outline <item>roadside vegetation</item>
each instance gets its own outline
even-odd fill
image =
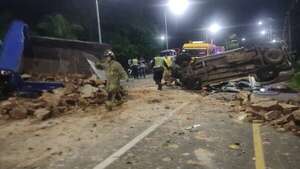
[[[84,29],[81,25],[72,23],[62,15],[61,14],[57,14],[55,15],[47,15],[37,24],[36,28],[37,34],[45,36],[58,37],[58,38],[75,39],[79,39],[80,35],[84,30]]]
[[[296,90],[300,91],[300,63],[297,63],[295,67],[295,73],[291,79],[290,79],[288,83],[289,87],[295,90]]]
[[[149,60],[160,52],[164,44],[157,39],[159,32],[156,24],[154,23],[145,22],[145,16],[137,16],[132,14],[131,19],[134,21],[129,22],[127,18],[120,17],[123,22],[113,22],[115,18],[108,18],[102,22],[103,41],[111,45],[117,56],[119,61],[124,65],[126,65],[129,58],[138,58],[142,57]],[[24,21],[28,24],[33,35],[54,37],[68,39],[88,41],[98,41],[98,31],[89,29],[85,20],[79,19],[75,19],[71,20],[69,15],[60,13],[53,13],[40,16],[35,21],[27,22],[26,19]],[[8,27],[12,21],[18,19],[14,17],[13,13],[9,12],[0,12],[0,16],[1,20],[0,25],[0,40],[3,40]]]

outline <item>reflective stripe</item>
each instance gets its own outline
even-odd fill
[[[171,67],[172,65],[172,58],[171,57],[168,57],[164,58],[164,60],[168,67]]]
[[[137,59],[133,59],[132,62],[133,65],[136,66],[138,65],[138,60]]]
[[[164,67],[163,66],[163,57],[155,57],[154,59],[155,63],[154,68]]]

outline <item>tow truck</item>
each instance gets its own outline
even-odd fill
[[[214,44],[205,42],[203,41],[191,41],[189,42],[184,44],[182,49],[182,53],[186,53],[190,55],[195,58],[202,57],[210,55],[213,55],[221,53],[225,51],[225,48],[223,47],[218,46]]]

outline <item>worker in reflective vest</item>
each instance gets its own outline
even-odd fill
[[[164,66],[165,62],[163,57],[159,56],[158,56],[154,58],[152,62],[153,70],[153,74],[154,74],[153,78],[155,82],[158,86],[158,90],[162,90],[162,81],[161,83],[163,76],[164,70]]]
[[[139,65],[138,60],[139,59],[135,58],[133,59],[132,60],[132,73],[135,79],[138,79],[138,67]]]

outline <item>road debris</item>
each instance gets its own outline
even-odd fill
[[[147,101],[149,105],[150,104],[156,104],[161,103],[161,100],[159,99],[151,99]]]
[[[235,144],[230,144],[228,147],[233,150],[239,150],[241,147],[240,143],[233,143]]]
[[[261,123],[275,127],[277,130],[282,132],[287,131],[291,131],[295,134],[299,136],[300,126],[300,106],[288,103],[282,102],[265,97],[260,97],[254,94],[242,92],[237,94],[235,99],[237,100],[239,104],[233,104],[233,108],[236,113],[244,115],[246,112],[247,116],[246,119],[250,122],[257,123]],[[247,110],[244,112],[239,110],[242,109]],[[232,116],[233,117],[239,117],[238,115]]]
[[[43,121],[41,120],[45,120],[51,117],[51,111],[45,108],[40,108],[42,109],[39,109],[34,112],[34,116],[40,120]]]
[[[186,128],[185,130],[193,131],[197,128],[201,127],[201,125],[199,124],[197,124]]]
[[[10,119],[16,119],[14,120],[24,119],[28,117],[34,117],[40,120],[46,120],[52,117],[58,116],[67,112],[73,112],[79,109],[80,105],[80,109],[84,109],[89,106],[93,106],[100,105],[105,102],[106,98],[106,93],[103,88],[104,88],[104,82],[102,82],[93,77],[86,77],[81,75],[65,76],[48,76],[46,75],[42,76],[28,75],[25,77],[31,78],[35,78],[33,80],[40,80],[42,79],[46,81],[50,80],[61,81],[65,83],[65,88],[61,88],[54,90],[51,92],[46,92],[42,93],[40,97],[34,98],[22,98],[14,96],[4,101],[0,102],[0,118],[5,120]]]

